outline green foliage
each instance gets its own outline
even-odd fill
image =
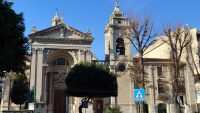
[[[28,83],[27,78],[24,74],[18,74],[14,80],[13,83],[11,90],[11,98],[12,102],[14,102],[16,104],[24,104],[25,100],[26,102],[27,97],[28,93],[27,95],[29,87]]]
[[[18,14],[16,14],[14,10],[10,8],[12,8],[13,3],[2,0],[0,0],[0,52],[1,50],[0,59],[0,76],[2,76],[6,73],[3,73],[3,71],[9,72],[12,70],[13,72],[22,73],[24,72],[24,70],[26,67],[25,63],[26,59],[25,55],[27,54],[28,46],[28,39],[24,37],[24,33],[25,27],[24,23],[23,14],[22,13]]]
[[[106,113],[123,113],[120,111],[120,107],[109,107],[106,109]]]
[[[66,80],[67,92],[66,90],[67,95],[71,96],[82,97],[91,97],[89,98],[98,97],[104,97],[117,96],[117,85],[116,76],[105,69],[102,66],[93,64],[92,63],[84,62],[85,63],[81,63],[74,66],[68,74],[67,78],[66,76]]]

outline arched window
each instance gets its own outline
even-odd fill
[[[159,104],[158,105],[158,113],[167,113],[166,106],[166,104],[161,103]]]
[[[117,55],[125,55],[125,49],[124,44],[125,46],[124,41],[122,38],[118,38],[116,41],[116,51]]]
[[[65,61],[65,58],[56,58],[58,59],[54,60],[53,65],[69,65],[69,63],[66,59]]]

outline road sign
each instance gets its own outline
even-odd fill
[[[84,108],[88,108],[88,103],[85,99],[83,102],[82,100],[82,107]]]
[[[134,98],[134,102],[144,102],[146,100],[145,91],[144,89],[134,89],[134,96],[133,94]]]

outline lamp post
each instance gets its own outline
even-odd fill
[[[12,70],[9,72],[8,72],[4,70],[3,72],[5,76],[5,78],[6,80],[8,76],[9,81],[9,85],[8,98],[8,110],[10,110],[10,105],[11,101],[10,103],[11,98],[10,100],[11,95],[10,97],[11,93],[11,89],[12,81],[13,78],[12,77]],[[5,83],[4,84],[5,86]]]
[[[11,92],[12,80],[13,79],[12,74],[12,70],[8,73],[9,75],[9,81],[10,79],[9,86],[9,92],[8,105],[8,110],[10,110],[10,106],[11,102],[10,103],[11,99]]]

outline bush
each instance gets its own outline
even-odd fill
[[[120,111],[120,107],[116,106],[118,107],[109,107],[106,109],[106,113],[123,113]]]

